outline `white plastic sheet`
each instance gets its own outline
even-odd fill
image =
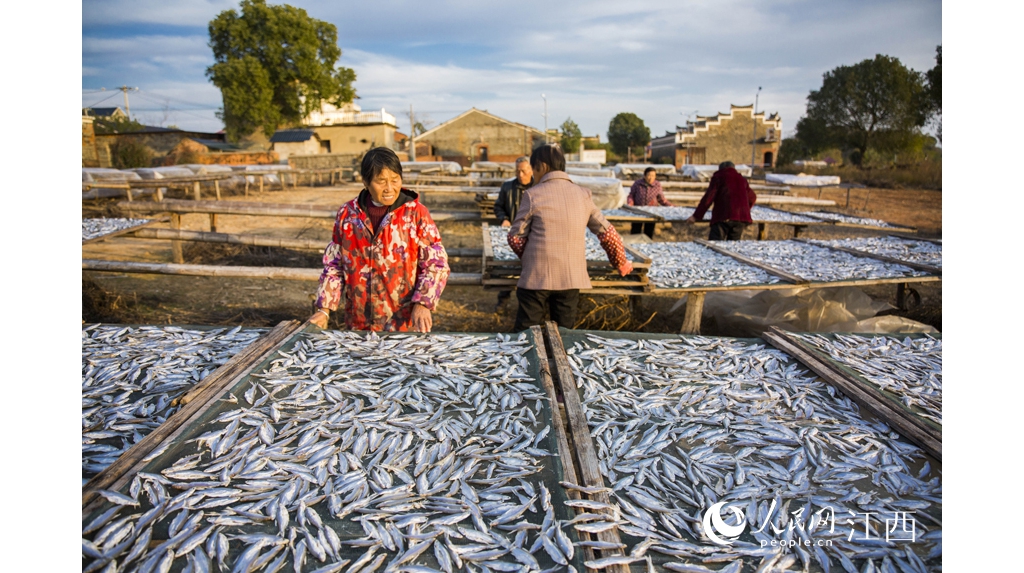
[[[771,325],[797,332],[926,332],[932,327],[899,317],[876,317],[879,312],[894,308],[885,301],[875,300],[856,287],[841,287],[825,289],[798,288],[760,291],[739,291],[709,292],[705,300],[704,311],[706,315],[714,317],[719,327],[734,332],[739,336],[758,336]]]
[[[702,181],[709,181],[714,174],[719,169],[719,165],[683,165],[680,172],[685,176]],[[752,177],[752,168],[748,165],[740,164],[735,166],[736,171],[745,177]]]
[[[823,168],[828,166],[828,163],[824,161],[804,160],[798,160],[793,162],[794,165],[799,167],[816,168]]]
[[[107,168],[82,168],[83,178],[83,182],[114,181],[141,180],[141,177],[136,173],[132,171],[125,171]]]
[[[227,173],[231,173],[234,171],[229,165],[209,164],[183,164],[176,167],[183,167],[188,169],[197,175]]]
[[[596,162],[574,161],[566,161],[566,168],[595,169],[602,169],[603,167],[601,163]]]
[[[592,192],[592,198],[595,204],[601,210],[616,209],[625,204],[626,193],[622,189],[621,181],[615,178],[591,177],[571,175],[570,180],[579,185],[588,189]]]
[[[836,185],[840,184],[840,176],[819,176],[803,175],[777,174],[771,173],[766,175],[766,182],[771,183],[777,183],[794,186],[820,187]]]
[[[403,172],[419,172],[430,169],[440,168],[439,174],[453,174],[457,175],[462,173],[462,168],[458,163],[445,161],[437,162],[415,161],[417,162],[401,162]]]
[[[166,167],[143,168],[137,168],[132,170],[145,180],[153,180],[164,179],[174,177],[191,177],[195,175],[193,171],[183,166],[164,166]]]
[[[676,174],[677,172],[673,165],[661,164],[625,164],[621,163],[611,167],[616,175],[642,175],[647,168],[654,168],[658,174]]]
[[[614,171],[607,169],[580,168],[574,167],[567,167],[566,172],[570,175],[575,175],[591,177],[615,177]]]

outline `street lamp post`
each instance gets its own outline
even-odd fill
[[[547,110],[546,95],[542,93],[542,98],[544,101],[544,113],[543,115],[545,123],[544,125],[545,127],[545,142],[546,144],[550,143],[549,139],[548,128],[548,115]]]
[[[759,85],[755,98],[755,104],[752,116],[753,131],[752,148],[751,169],[753,169],[755,163],[756,147],[756,114],[758,102],[759,94],[762,88]]]

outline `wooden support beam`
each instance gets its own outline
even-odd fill
[[[577,485],[581,483],[574,459],[575,448],[569,443],[569,437],[567,433],[567,426],[563,417],[560,394],[552,378],[550,360],[548,355],[542,326],[533,326],[529,328],[533,335],[539,362],[541,383],[547,395],[551,411],[551,422],[558,451],[558,460],[562,467],[563,481]],[[566,495],[571,499],[581,499],[581,493],[577,490],[566,487]],[[584,548],[588,560],[593,560],[595,556],[592,549]]]
[[[201,195],[201,184],[198,180],[193,183],[193,189],[194,201],[198,201],[202,200]]]
[[[767,236],[767,230],[768,226],[767,223],[761,222],[757,223],[758,227],[758,240],[765,240]]]
[[[745,264],[759,268],[792,284],[805,285],[811,281],[798,276],[764,264],[739,254],[718,246],[713,242],[700,239],[695,239],[696,242],[717,252],[731,257]]]
[[[217,233],[217,220],[218,214],[214,213],[209,214],[210,224],[210,233]]]
[[[154,228],[145,228],[133,233],[135,238],[188,241],[275,247],[303,250],[322,251],[326,248],[327,240],[311,239],[286,239],[244,234],[233,234]],[[211,218],[217,216],[211,214]]]
[[[941,427],[937,430],[898,401],[886,396],[876,387],[838,368],[830,361],[823,358],[790,334],[772,325],[761,337],[777,348],[791,355],[827,382],[841,391],[851,399],[877,416],[892,428],[939,460],[942,454]]]
[[[195,276],[236,277],[293,280],[317,281],[323,269],[308,268],[231,266],[154,263],[145,263],[129,261],[117,261],[90,259],[82,259],[82,270],[91,271]],[[481,275],[473,273],[451,273],[446,284],[464,286],[481,284]]]
[[[221,195],[219,185],[219,180],[214,179],[214,183],[216,199],[219,201],[221,200]]]
[[[680,331],[680,334],[699,334],[703,308],[706,292],[702,291],[695,291],[688,294],[684,312],[684,316]]]
[[[582,407],[573,374],[556,323],[548,320],[543,327],[548,353],[554,364],[554,371],[565,405],[571,435],[575,445],[573,449],[578,461],[579,476],[585,487],[607,487],[600,471],[599,460]],[[598,540],[614,543],[622,543],[616,527],[598,534]],[[589,496],[594,500],[604,503],[612,503],[609,495],[603,492]],[[606,571],[615,571],[623,573],[629,573],[628,566],[607,567]],[[622,555],[621,550],[616,549],[601,553],[603,557]]]
[[[176,240],[171,242],[172,256],[172,262],[178,264],[183,263],[183,256],[181,242]],[[171,229],[180,230],[181,226],[181,216],[177,213],[172,213],[170,216]]]
[[[276,327],[248,346],[208,376],[180,399],[182,407],[157,428],[132,447],[113,463],[84,485],[82,498],[83,516],[95,511],[103,501],[97,492],[102,489],[119,490],[127,486],[133,477],[150,462],[143,460],[163,445],[172,443],[181,432],[213,406],[217,398],[234,386],[257,365],[307,324],[292,320],[279,323]]]

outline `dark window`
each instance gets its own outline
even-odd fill
[[[764,157],[764,167],[768,167],[772,166],[773,158],[773,153],[771,152],[765,152]]]
[[[480,146],[478,150],[478,161],[485,162],[483,161],[488,161],[488,146]]]
[[[330,140],[320,141],[320,153],[331,154],[331,149]]]

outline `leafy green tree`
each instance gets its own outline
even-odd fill
[[[150,167],[153,158],[153,154],[150,149],[140,142],[130,139],[117,138],[121,140],[111,146],[111,158],[114,168],[119,169],[127,169],[145,167]]]
[[[941,44],[936,49],[936,65],[931,69],[925,73],[926,81],[926,95],[929,105],[933,121],[937,124],[937,137],[941,143],[942,91],[942,76],[941,71],[942,57]]]
[[[352,69],[334,66],[342,54],[337,42],[337,28],[332,24],[309,17],[305,10],[288,5],[270,6],[263,0],[241,0],[241,15],[235,9],[223,11],[209,23],[210,46],[216,62],[206,70],[207,76],[222,92],[223,106],[218,115],[224,122],[228,138],[235,141],[261,128],[269,138],[280,125],[295,124],[325,101],[338,106],[352,101],[356,94],[352,85],[356,77]]]
[[[582,139],[582,132],[576,123],[569,117],[560,127],[561,132],[560,145],[564,153],[577,153]]]
[[[835,143],[853,150],[852,159],[858,164],[868,149],[874,147],[878,150],[891,151],[890,146],[904,141],[919,132],[919,128],[925,124],[928,115],[923,96],[925,87],[922,74],[906,67],[896,58],[878,54],[874,59],[867,59],[851,66],[840,66],[824,74],[822,87],[809,93],[806,128],[813,128]],[[798,122],[797,137],[807,142]]]
[[[625,112],[616,115],[610,122],[607,134],[612,150],[618,154],[627,156],[627,161],[632,161],[632,153],[641,148],[650,142],[650,130],[636,114]]]

